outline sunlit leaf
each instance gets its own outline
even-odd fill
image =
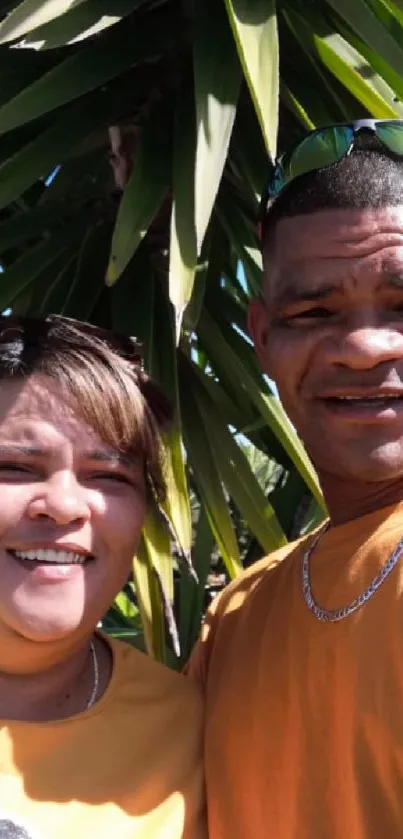
[[[279,86],[279,51],[275,0],[255,0],[251,3],[246,0],[225,0],[226,6],[243,67],[268,151],[273,159],[276,155],[277,141]]]

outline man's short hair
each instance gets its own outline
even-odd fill
[[[372,133],[362,131],[357,138],[351,153],[328,167],[309,172],[296,178],[288,184],[272,205],[264,219],[262,242],[264,263],[270,248],[270,239],[276,225],[281,219],[331,209],[364,209],[403,205],[403,159],[388,151]]]
[[[0,347],[0,381],[23,379],[35,374],[45,376],[55,380],[68,399],[72,398],[84,420],[90,424],[107,444],[134,459],[140,456],[144,461],[145,475],[153,492],[160,501],[164,494],[162,432],[171,422],[171,407],[159,386],[144,372],[138,360],[132,360],[93,333],[82,331],[79,324],[73,321],[59,319],[53,323],[23,318],[14,325],[12,319],[4,318],[1,326]]]

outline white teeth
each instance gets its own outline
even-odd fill
[[[344,401],[361,401],[374,400],[397,399],[401,399],[403,395],[399,394],[380,394],[382,395],[362,396],[340,396],[336,398]]]
[[[23,551],[17,550],[13,551],[16,557],[28,560],[33,560],[41,562],[46,562],[64,565],[72,564],[83,563],[87,557],[85,555],[68,551],[62,551],[50,549],[36,549],[34,550]]]

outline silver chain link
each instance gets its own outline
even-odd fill
[[[92,659],[93,664],[94,678],[93,687],[90,695],[86,703],[85,709],[87,710],[92,707],[95,702],[98,693],[99,685],[99,670],[98,659],[94,642],[92,640],[90,644],[90,648]]]
[[[392,553],[378,574],[374,577],[369,586],[350,603],[346,606],[338,609],[328,610],[319,606],[314,597],[312,592],[310,578],[310,560],[313,552],[321,538],[331,525],[328,521],[315,537],[303,556],[302,567],[302,583],[304,599],[308,608],[315,616],[318,620],[326,622],[337,622],[347,617],[367,602],[375,593],[393,570],[403,553],[403,537],[395,547]]]

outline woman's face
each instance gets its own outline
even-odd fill
[[[6,634],[37,642],[56,641],[71,636],[78,640],[91,632],[127,579],[141,534],[146,509],[146,492],[142,460],[134,463],[106,445],[63,395],[56,381],[41,376],[31,376],[26,381],[0,382],[0,637]]]

